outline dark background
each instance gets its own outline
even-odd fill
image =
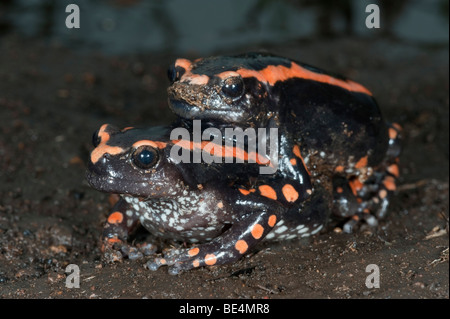
[[[176,0],[155,1],[131,0],[88,1],[2,0],[0,4],[0,298],[445,298],[449,298],[448,235],[444,230],[448,222],[449,99],[448,54],[448,0],[349,1],[292,1],[250,0],[246,1]],[[386,119],[400,123],[404,129],[404,148],[397,194],[391,201],[389,216],[375,229],[364,229],[350,236],[334,229],[307,240],[262,245],[255,253],[231,265],[197,269],[173,278],[164,267],[152,273],[143,267],[145,261],[128,261],[112,265],[102,263],[98,242],[110,206],[109,197],[90,188],[84,178],[93,132],[104,122],[121,127],[167,124],[174,118],[167,106],[166,67],[178,57],[195,58],[211,55],[240,53],[251,50],[265,50],[342,74],[368,87],[374,94]],[[81,270],[81,288],[66,289],[64,268],[69,264],[78,264]],[[381,29],[367,29],[365,6],[370,3],[379,4],[381,12]],[[81,11],[81,29],[67,29],[65,6],[70,3],[78,4]],[[365,285],[367,264],[378,264],[381,272],[381,289],[368,289]]]

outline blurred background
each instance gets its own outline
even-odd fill
[[[291,40],[317,39],[321,37],[350,36],[364,37],[389,36],[400,40],[429,45],[448,45],[449,0],[319,0],[229,0],[225,1],[205,0],[94,0],[1,0],[0,5],[0,35],[15,33],[28,37],[36,37],[77,50],[94,50],[109,54],[117,54],[155,52],[190,53],[201,55],[210,54],[224,49],[228,50],[249,45],[282,43]],[[81,11],[81,30],[66,29],[64,22],[67,15],[64,8],[71,3],[77,4]],[[365,28],[365,20],[368,14],[365,10],[366,6],[372,3],[378,4],[381,11],[381,28],[377,30]]]

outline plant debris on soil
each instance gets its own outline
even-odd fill
[[[449,298],[448,224],[449,140],[449,103],[448,48],[419,46],[387,39],[374,41],[355,39],[318,40],[305,43],[294,42],[274,47],[242,48],[240,52],[262,49],[340,73],[362,83],[374,93],[386,120],[400,123],[403,127],[403,149],[398,190],[390,204],[388,216],[375,229],[363,227],[353,234],[345,234],[336,227],[306,240],[262,244],[256,251],[233,264],[197,269],[174,276],[169,275],[165,266],[154,272],[144,268],[145,260],[125,260],[119,263],[107,264],[102,261],[99,243],[103,225],[110,209],[109,196],[90,188],[84,177],[93,133],[105,122],[120,127],[168,124],[175,118],[167,106],[167,66],[178,56],[153,54],[133,56],[104,56],[92,53],[79,53],[54,45],[8,36],[3,39],[0,49],[0,129],[0,298]],[[80,288],[66,288],[66,267],[70,264],[78,265],[80,270]],[[368,288],[366,266],[376,264],[380,272],[380,288]],[[216,54],[240,53],[235,51]]]

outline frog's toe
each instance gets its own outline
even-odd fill
[[[167,265],[167,262],[165,258],[156,258],[152,261],[148,261],[146,264],[146,267],[150,270],[154,271],[158,270],[161,266]]]
[[[353,233],[356,228],[365,222],[368,226],[373,227],[379,226],[378,225],[378,219],[366,209],[364,212],[353,215],[343,226],[343,232],[348,233]]]

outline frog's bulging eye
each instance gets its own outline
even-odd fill
[[[224,80],[224,85],[222,86],[222,90],[223,94],[227,97],[233,98],[234,99],[242,96],[244,92],[244,85],[243,81],[241,77],[230,77]]]
[[[174,65],[176,64],[172,64],[168,69],[167,75],[170,82],[172,84],[175,82],[180,80],[182,75],[185,73],[185,69],[181,67],[177,66]]]
[[[152,167],[157,163],[158,159],[158,154],[157,150],[150,146],[146,145],[140,147],[135,150],[132,156],[132,160],[135,166],[142,169],[148,169]]]
[[[92,143],[94,147],[96,147],[100,144],[101,140],[100,136],[99,135],[99,130],[98,130],[96,131],[95,131],[92,137]]]

